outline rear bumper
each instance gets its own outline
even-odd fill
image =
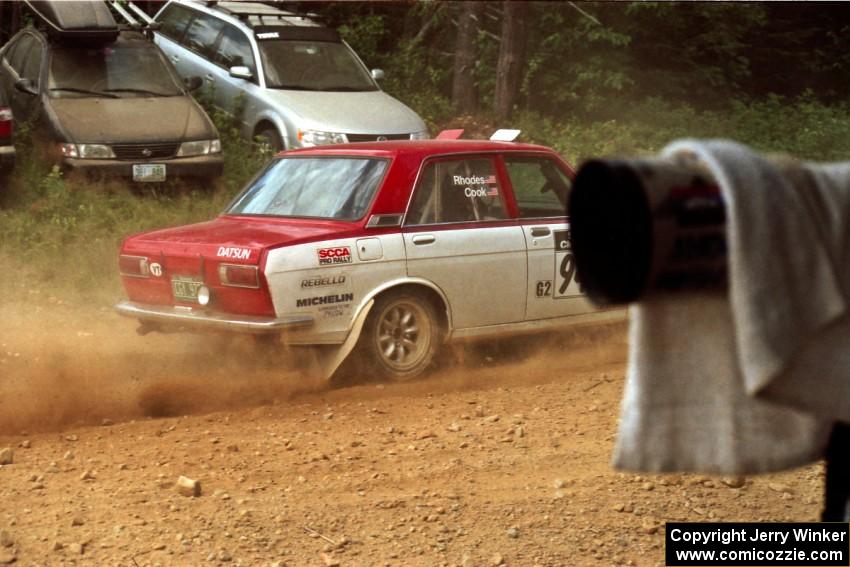
[[[8,145],[10,146],[0,146],[0,170],[4,171],[13,169],[16,161],[16,151],[14,146]]]
[[[180,327],[184,330],[203,330],[228,331],[257,334],[278,333],[287,329],[308,326],[313,323],[313,318],[307,315],[276,318],[214,313],[192,308],[142,304],[129,301],[122,301],[115,305],[115,310],[121,315],[137,319],[141,322],[157,326]]]
[[[133,172],[133,165],[145,163],[156,164],[164,164],[166,168],[166,180],[175,177],[212,178],[221,176],[223,169],[223,159],[220,154],[216,155],[141,161],[137,162],[113,160],[66,158],[63,162],[68,169],[85,173],[132,178]]]

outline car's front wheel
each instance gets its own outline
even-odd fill
[[[270,156],[273,156],[283,150],[283,142],[278,132],[274,127],[266,126],[259,131],[255,137],[257,145],[257,149],[261,152]]]
[[[440,345],[441,329],[435,308],[423,295],[412,292],[403,291],[389,293],[378,298],[369,315],[362,331],[358,345],[364,359],[380,378],[401,381],[412,379],[424,373],[433,363]]]

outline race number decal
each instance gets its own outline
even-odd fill
[[[555,283],[553,297],[556,299],[572,297],[580,294],[580,290],[570,289],[573,283],[578,283],[575,276],[576,268],[574,256],[572,252],[571,245],[570,234],[569,230],[554,231],[555,255]]]

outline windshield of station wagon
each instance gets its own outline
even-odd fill
[[[340,220],[355,220],[364,217],[389,163],[384,159],[340,157],[302,158],[293,157],[276,159],[269,166],[230,207],[225,213],[240,215],[268,215],[290,217],[307,217]]]
[[[182,91],[163,61],[157,49],[151,46],[139,47],[114,44],[95,48],[65,47],[55,48],[52,52],[48,87],[53,97],[106,97],[175,96],[182,95]]]
[[[373,91],[378,89],[370,76],[345,44],[333,42],[294,40],[262,41],[259,46],[264,64],[267,86],[271,88],[318,91]]]

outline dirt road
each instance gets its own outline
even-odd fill
[[[39,565],[354,565],[432,566],[439,565],[662,565],[664,521],[815,520],[820,506],[821,467],[815,466],[789,473],[741,480],[686,475],[640,476],[612,471],[609,464],[626,361],[624,325],[580,329],[547,341],[535,338],[526,346],[527,358],[516,355],[517,344],[458,352],[456,362],[428,380],[398,385],[365,384],[333,389],[290,368],[283,353],[263,354],[252,342],[180,336],[135,336],[134,325],[103,310],[80,310],[50,299],[36,308],[4,309],[4,328],[0,337],[0,448],[11,447],[14,463],[0,467],[0,564]],[[175,483],[181,475],[200,482],[200,497],[181,496]]]

